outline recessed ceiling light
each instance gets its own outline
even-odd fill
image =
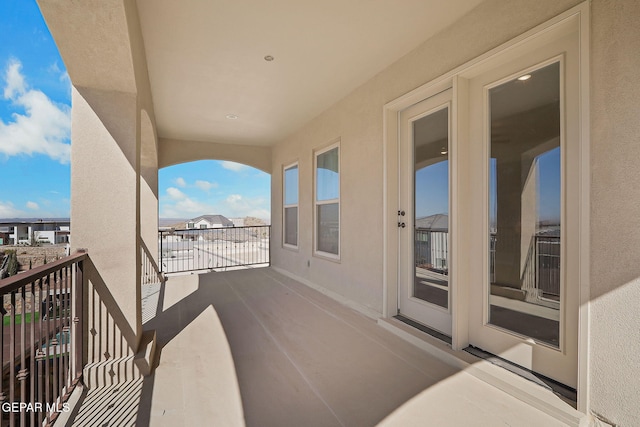
[[[230,114],[226,115],[226,118],[231,120],[235,120],[239,118],[237,115],[233,114]]]
[[[528,74],[518,77],[518,80],[523,81],[525,81],[531,78],[532,76],[529,74]]]
[[[264,58],[264,60],[270,62],[274,60],[274,57],[270,55],[266,55]]]

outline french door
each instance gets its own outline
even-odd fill
[[[452,348],[459,350],[471,345],[574,388],[578,386],[578,348],[586,346],[579,338],[580,303],[588,274],[588,148],[582,141],[586,117],[584,95],[588,88],[580,72],[587,69],[580,49],[586,49],[581,40],[582,21],[573,15],[463,66],[386,105],[385,112],[389,148],[387,206],[398,207],[397,230],[389,233],[389,250],[398,241],[397,258],[387,263],[391,275],[397,271],[397,287],[390,287],[387,310],[395,310],[395,301],[401,314],[451,337]]]
[[[477,214],[469,215],[470,233],[466,256],[471,271],[482,272],[469,285],[469,343],[569,386],[577,386],[577,355],[579,284],[579,196],[580,192],[578,103],[579,97],[578,61],[575,34],[567,34],[560,40],[482,72],[468,80],[469,112],[469,167],[467,180]]]
[[[400,178],[398,223],[399,229],[399,294],[399,310],[401,314],[447,335],[451,336],[451,287],[450,222],[450,181],[451,89],[402,110],[400,117],[400,131],[399,164]]]

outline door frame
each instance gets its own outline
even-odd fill
[[[589,270],[590,238],[589,222],[590,190],[589,53],[590,7],[589,2],[584,2],[540,25],[384,105],[383,112],[384,205],[383,216],[383,317],[391,317],[397,314],[398,302],[398,281],[399,263],[396,255],[399,242],[399,231],[397,225],[399,178],[398,168],[399,154],[399,112],[448,88],[453,88],[452,118],[458,122],[452,125],[452,144],[458,149],[457,142],[467,140],[467,129],[460,123],[468,123],[468,78],[487,70],[522,53],[522,49],[528,49],[545,43],[554,33],[570,26],[577,26],[579,42],[580,95],[578,116],[580,138],[579,169],[580,180],[579,227],[580,244],[579,263],[579,287],[577,385],[577,409],[586,414],[589,410],[589,388],[588,379],[590,274]],[[468,286],[473,272],[462,268],[458,271],[456,286],[451,289],[452,329],[452,350],[462,350],[469,345]],[[458,192],[458,210],[464,212],[469,195],[453,178],[451,184]],[[460,231],[455,239],[451,236],[451,250],[456,251],[461,242],[457,241],[461,235],[466,235],[470,224],[463,220],[457,224]],[[465,168],[471,159],[458,155],[458,168]],[[453,252],[454,259],[461,259]]]

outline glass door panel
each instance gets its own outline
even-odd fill
[[[554,347],[560,347],[561,265],[561,167],[560,63],[556,62],[488,89],[488,103],[490,123],[489,224],[490,276],[488,318],[490,324]]]
[[[449,164],[448,160],[449,144],[449,108],[445,107],[413,122],[414,168],[414,279],[413,296],[429,303],[448,309],[449,305],[448,277],[449,265],[448,247],[449,239]]]

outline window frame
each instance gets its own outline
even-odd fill
[[[299,203],[300,193],[300,169],[299,162],[296,161],[283,166],[282,171],[282,247],[298,251],[299,245],[299,233],[300,229],[299,225],[300,211]],[[298,191],[296,197],[296,204],[286,204],[286,171],[295,167],[297,169]],[[286,242],[286,208],[296,208],[296,225],[297,229],[296,236],[296,244],[294,245]]]
[[[339,262],[341,258],[341,238],[342,234],[341,229],[341,184],[342,158],[341,160],[340,140],[336,140],[331,144],[319,149],[314,150],[313,155],[313,255],[317,257]],[[337,148],[338,152],[338,198],[318,201],[318,183],[317,170],[318,172],[317,161],[319,156]],[[338,247],[337,254],[323,251],[318,249],[319,240],[318,231],[318,206],[326,205],[338,204]]]

